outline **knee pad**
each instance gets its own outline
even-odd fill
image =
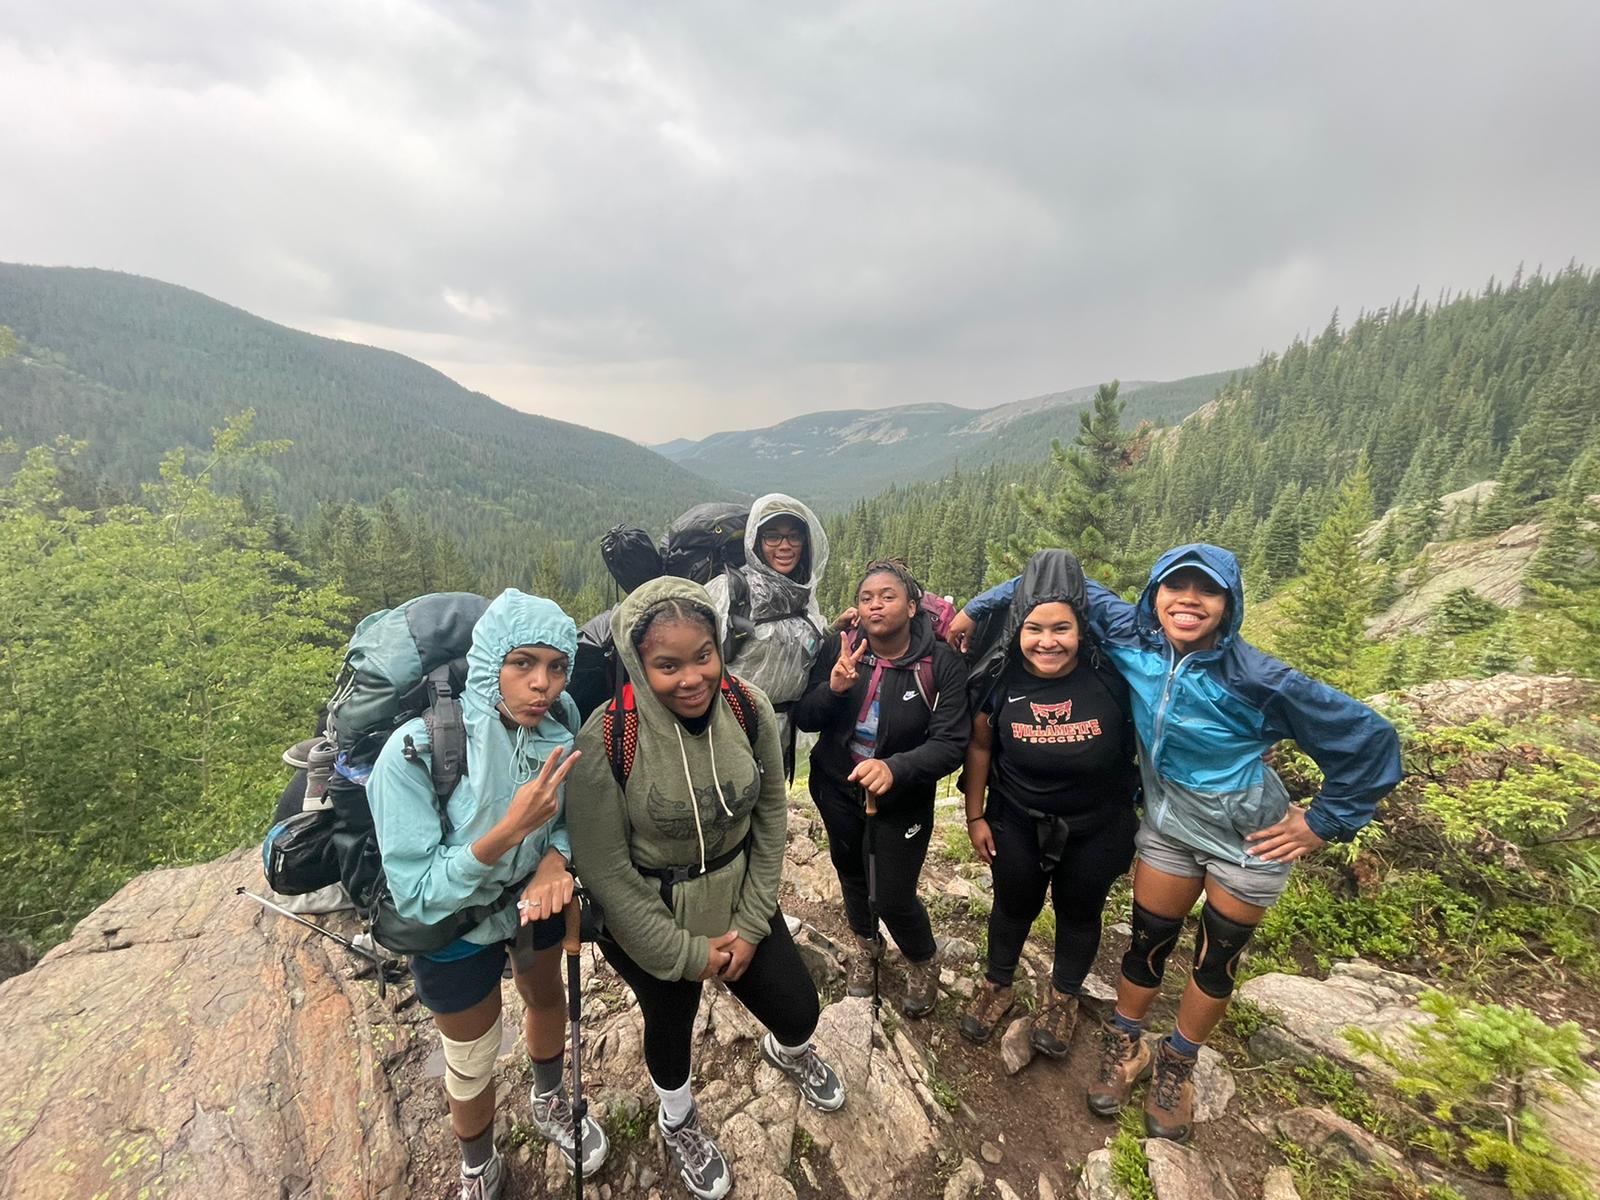
[[[1192,978],[1198,988],[1212,999],[1227,999],[1233,993],[1238,960],[1257,927],[1230,920],[1208,903],[1203,906],[1197,933]]]
[[[491,1027],[477,1039],[470,1041],[457,1041],[441,1034],[445,1064],[445,1086],[450,1097],[458,1101],[469,1101],[481,1094],[492,1081],[493,1071],[499,1055],[502,1037],[502,1019],[497,1015]]]
[[[1134,903],[1132,907],[1132,932],[1130,945],[1122,959],[1122,973],[1131,983],[1144,988],[1158,988],[1163,977],[1166,960],[1181,934],[1183,919],[1160,917]]]

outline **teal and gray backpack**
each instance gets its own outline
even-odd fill
[[[275,824],[262,848],[268,882],[282,894],[300,894],[340,881],[377,943],[400,955],[437,951],[516,900],[527,880],[518,881],[493,902],[469,908],[438,924],[427,925],[405,919],[395,910],[387,887],[365,786],[381,749],[395,730],[420,716],[429,730],[427,759],[407,737],[403,756],[429,775],[441,830],[449,831],[446,804],[462,775],[468,772],[466,732],[458,697],[465,685],[472,630],[490,602],[472,593],[435,593],[365,617],[352,635],[327,705],[327,733],[336,755],[323,806],[303,811]],[[576,732],[577,715],[574,707],[563,703],[552,710]]]

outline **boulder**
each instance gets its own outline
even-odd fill
[[[1360,1168],[1380,1166],[1408,1179],[1415,1177],[1398,1152],[1350,1121],[1326,1110],[1302,1106],[1273,1116],[1272,1125],[1278,1136],[1302,1147],[1325,1161],[1350,1164]]]
[[[234,894],[237,886],[260,887],[259,858],[252,848],[206,865],[147,873],[128,884],[29,971],[0,984],[0,1044],[6,1045],[10,1078],[0,1135],[0,1192],[10,1196],[158,1194],[171,1200],[315,1194],[399,1199],[410,1194],[410,1159],[386,1063],[412,1046],[412,1025],[379,1000],[374,982],[353,979],[354,960],[338,946]]]
[[[963,1157],[961,1163],[946,1184],[943,1193],[943,1200],[971,1200],[985,1187],[986,1177],[981,1166],[969,1157]]]
[[[1131,1200],[1129,1193],[1114,1179],[1111,1162],[1111,1152],[1109,1148],[1102,1148],[1091,1152],[1086,1158],[1074,1194],[1077,1200]]]
[[[1263,1181],[1262,1200],[1300,1200],[1292,1171],[1287,1166],[1274,1166],[1267,1171]]]
[[[1336,964],[1326,980],[1274,973],[1254,977],[1240,987],[1239,994],[1268,1013],[1280,1024],[1276,1029],[1261,1031],[1250,1040],[1251,1053],[1259,1058],[1286,1057],[1305,1060],[1321,1056],[1330,1057],[1350,1067],[1388,1075],[1391,1069],[1369,1055],[1358,1053],[1341,1034],[1345,1028],[1361,1027],[1391,1044],[1402,1045],[1412,1025],[1431,1019],[1415,1007],[1416,998],[1426,987],[1420,980],[1358,959]]]
[[[1221,1116],[1236,1093],[1236,1083],[1221,1054],[1208,1046],[1202,1046],[1192,1079],[1194,1090],[1194,1120],[1199,1121],[1211,1121]]]
[[[813,1041],[839,1075],[848,1095],[844,1113],[828,1114],[800,1105],[797,1123],[811,1136],[819,1152],[825,1154],[847,1195],[854,1200],[886,1200],[906,1194],[936,1144],[936,1129],[915,1088],[921,1081],[910,1078],[899,1054],[886,1045],[873,1017],[870,998],[847,998],[824,1009]]]
[[[1240,1200],[1222,1166],[1208,1155],[1165,1139],[1149,1138],[1144,1143],[1150,1181],[1157,1200]]]
[[[1481,679],[1447,680],[1426,684],[1394,694],[1381,694],[1371,698],[1374,706],[1396,701],[1415,711],[1419,723],[1428,728],[1464,725],[1485,716],[1505,724],[1540,714],[1593,713],[1600,704],[1600,683],[1571,676],[1504,673]]]
[[[1534,1109],[1544,1122],[1545,1131],[1558,1148],[1575,1162],[1587,1169],[1591,1178],[1600,1184],[1600,1122],[1595,1118],[1600,1109],[1600,1082],[1590,1080],[1579,1093],[1564,1092],[1556,1099],[1537,1102]]]

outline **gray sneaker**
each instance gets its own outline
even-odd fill
[[[531,1093],[531,1122],[541,1135],[558,1146],[567,1160],[569,1168],[575,1168],[572,1108],[565,1088],[546,1094]],[[583,1123],[583,1169],[586,1177],[599,1170],[609,1153],[609,1143],[603,1128],[586,1114]]]
[[[460,1174],[460,1200],[497,1200],[501,1192],[503,1181],[503,1159],[497,1150],[488,1162],[476,1171],[470,1171],[463,1165]]]
[[[836,1111],[843,1106],[845,1099],[844,1089],[835,1072],[818,1054],[813,1043],[809,1043],[801,1056],[791,1059],[780,1050],[770,1031],[760,1040],[761,1053],[766,1061],[794,1078],[806,1103],[822,1111],[831,1112]]]
[[[669,1129],[658,1117],[658,1130],[671,1159],[678,1168],[683,1183],[698,1200],[719,1200],[729,1192],[733,1183],[731,1171],[719,1147],[700,1127],[698,1108],[696,1104],[679,1127]]]

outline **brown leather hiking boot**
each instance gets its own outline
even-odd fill
[[[1148,1136],[1167,1139],[1182,1143],[1190,1139],[1193,1123],[1193,1085],[1190,1078],[1198,1059],[1186,1057],[1176,1052],[1164,1038],[1155,1053],[1154,1072],[1145,1100],[1145,1127]]]
[[[999,1024],[1014,1007],[1014,994],[1011,986],[1001,987],[984,978],[980,984],[967,1008],[958,1022],[959,1032],[969,1040],[980,1045],[987,1042]]]
[[[1078,996],[1060,992],[1051,986],[1049,997],[1035,1021],[1030,1034],[1030,1043],[1037,1050],[1053,1058],[1062,1058],[1068,1053],[1078,1014]]]
[[[907,1017],[918,1018],[928,1015],[935,1008],[938,992],[938,954],[936,953],[924,962],[911,962],[907,964],[906,987],[901,1006],[902,1011]]]
[[[882,941],[855,935],[856,950],[849,956],[847,968],[846,995],[853,997],[866,997],[872,995],[874,960],[882,956]]]
[[[1107,1021],[1099,1030],[1100,1049],[1095,1082],[1088,1089],[1086,1097],[1088,1106],[1094,1114],[1104,1117],[1115,1117],[1128,1102],[1134,1084],[1149,1074],[1152,1068],[1152,1052],[1143,1038],[1132,1038]]]

